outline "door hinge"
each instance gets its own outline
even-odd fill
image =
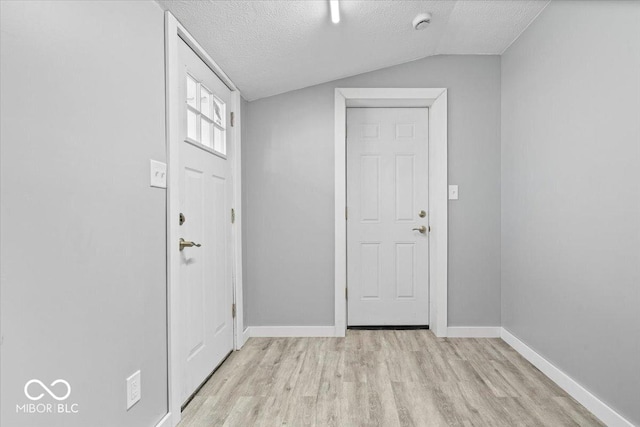
[[[232,305],[232,318],[235,318],[236,316],[236,305],[234,302]]]
[[[235,211],[233,207],[231,210],[231,223],[234,224],[235,222]]]
[[[348,288],[345,288],[345,299],[348,299]]]
[[[234,127],[235,123],[235,116],[234,112],[231,112],[230,115],[230,123],[231,127]]]
[[[348,220],[348,209],[349,208],[345,207],[345,220]]]

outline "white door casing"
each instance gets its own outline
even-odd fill
[[[180,304],[180,334],[179,338],[182,364],[181,401],[185,401],[224,359],[233,348],[231,224],[230,214],[232,191],[230,183],[230,163],[226,158],[226,127],[230,120],[229,115],[231,92],[185,42],[180,39],[178,49],[181,74],[179,81],[179,99],[181,116],[180,125],[181,144],[179,150],[179,207],[185,221],[178,227],[180,238],[202,245],[182,248],[179,257],[179,272],[181,293]]]
[[[448,143],[447,88],[336,88],[334,99],[334,230],[335,241],[334,250],[334,322],[335,336],[344,337],[346,333],[347,320],[347,301],[345,293],[347,281],[347,222],[345,218],[346,201],[346,107],[427,107],[429,112],[429,224],[431,228],[429,238],[429,327],[437,337],[447,337],[448,227],[447,149]]]
[[[348,108],[347,113],[347,242],[348,326],[394,325],[429,325],[429,254],[428,231],[429,223],[428,108]],[[424,227],[423,232],[415,230]]]

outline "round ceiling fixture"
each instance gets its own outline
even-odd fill
[[[431,21],[432,15],[429,13],[421,13],[416,16],[413,20],[413,26],[415,30],[422,30],[426,29],[428,25]]]

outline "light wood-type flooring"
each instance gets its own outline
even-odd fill
[[[603,425],[589,412],[500,339],[437,338],[429,330],[348,330],[346,338],[251,338],[240,351],[231,354],[184,410],[180,427],[211,426],[448,426],[590,426]]]

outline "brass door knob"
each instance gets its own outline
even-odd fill
[[[414,228],[411,230],[415,231],[419,231],[422,234],[426,234],[427,229],[426,226],[423,225],[418,228]]]
[[[182,238],[180,238],[179,246],[179,250],[182,251],[184,248],[189,247],[201,247],[201,244],[193,242],[194,241],[188,241]]]

